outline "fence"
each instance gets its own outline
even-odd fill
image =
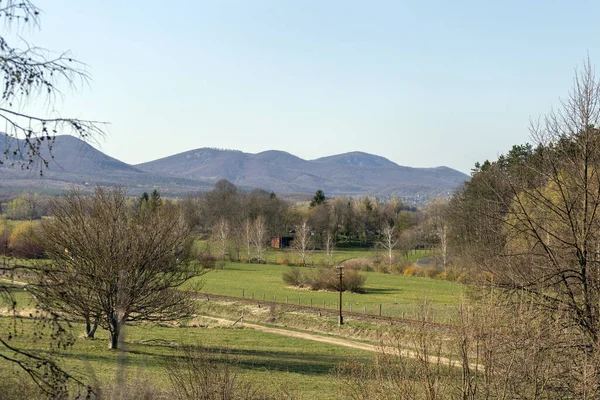
[[[287,296],[283,299],[278,299],[276,295],[268,296],[265,292],[256,297],[254,292],[247,293],[243,289],[240,297],[230,296],[200,292],[196,295],[207,300],[222,300],[251,303],[259,305],[285,307],[291,309],[317,313],[320,315],[337,315],[339,312],[339,302],[328,303],[322,300],[318,305],[311,298],[305,302],[308,304],[301,304],[301,297],[293,297]],[[440,328],[446,330],[452,330],[456,329],[455,325],[436,322],[430,319],[426,321],[419,319],[415,319],[412,315],[408,315],[402,311],[400,316],[386,315],[386,306],[391,306],[386,304],[366,305],[358,306],[349,302],[342,305],[343,312],[344,316],[360,319],[384,321],[395,324],[423,325]]]

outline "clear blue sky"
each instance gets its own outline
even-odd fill
[[[40,0],[34,2],[44,10],[40,30],[21,33],[29,42],[58,51],[70,49],[76,58],[88,64],[93,78],[90,87],[74,92],[66,90],[64,99],[55,105],[62,115],[109,121],[111,125],[99,147],[109,155],[130,163],[139,163],[199,147],[231,148],[249,152],[280,149],[308,159],[355,150],[378,154],[404,166],[448,166],[467,172],[476,161],[495,157],[515,144],[529,141],[528,122],[549,110],[567,95],[575,69],[589,53],[592,63],[600,65],[600,43],[597,26],[600,2],[552,1],[437,1],[233,1],[124,1]]]

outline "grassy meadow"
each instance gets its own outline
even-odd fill
[[[79,338],[71,348],[52,351],[59,365],[86,381],[96,380],[104,385],[111,385],[117,375],[127,381],[151,385],[153,390],[168,390],[169,383],[164,364],[179,354],[177,345],[202,345],[214,360],[221,363],[232,362],[240,379],[251,382],[258,389],[265,389],[264,385],[274,388],[283,387],[287,390],[302,393],[302,398],[313,399],[335,399],[335,385],[330,372],[339,363],[350,360],[367,361],[371,354],[364,351],[261,332],[250,329],[231,327],[198,327],[186,326],[176,327],[144,324],[136,326],[126,326],[125,343],[121,351],[107,350],[108,334],[100,329],[95,340]],[[12,339],[12,344],[33,352],[42,352],[46,349],[45,342],[32,340],[30,333],[33,329],[33,322],[29,320],[18,320],[17,331],[23,332]],[[0,318],[2,329],[9,329],[9,318]],[[75,333],[82,331],[83,327],[76,324],[73,328]],[[10,364],[3,364],[1,368],[9,368]]]
[[[380,303],[382,306],[382,315],[409,318],[415,314],[424,301],[428,302],[440,322],[444,322],[455,313],[465,287],[461,284],[440,280],[372,272],[360,272],[368,277],[365,284],[366,294],[343,293],[344,309],[361,312],[378,314]],[[313,291],[286,286],[282,278],[284,272],[289,271],[291,267],[268,264],[226,263],[224,269],[212,270],[202,277],[190,283],[189,287],[198,284],[199,280],[203,281],[202,292],[238,297],[252,298],[293,304],[310,305],[312,300],[312,306],[336,308],[340,295],[336,292]]]

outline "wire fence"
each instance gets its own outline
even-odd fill
[[[265,293],[257,294],[253,292],[248,293],[242,289],[241,297],[229,296],[210,293],[197,293],[198,299],[211,300],[221,300],[250,303],[256,305],[269,307],[273,306],[280,307],[323,315],[335,315],[339,314],[339,302],[315,301],[311,298],[303,302],[301,297],[284,296],[283,298],[272,295],[268,295]],[[416,318],[416,313],[403,311],[398,311],[396,305],[380,303],[380,304],[359,305],[351,302],[343,302],[342,307],[342,312],[345,317],[351,317],[363,320],[371,320],[384,321],[394,324],[423,325],[440,328],[446,330],[455,330],[456,326],[452,324],[435,321],[431,316],[425,320]]]

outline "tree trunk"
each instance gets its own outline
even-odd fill
[[[85,337],[89,339],[93,339],[98,326],[99,321],[99,317],[97,315],[94,319],[93,323],[92,323],[89,315],[86,315],[85,320]]]
[[[118,349],[120,339],[121,327],[117,318],[116,317],[111,319],[109,323],[109,343],[108,348],[114,350]]]

